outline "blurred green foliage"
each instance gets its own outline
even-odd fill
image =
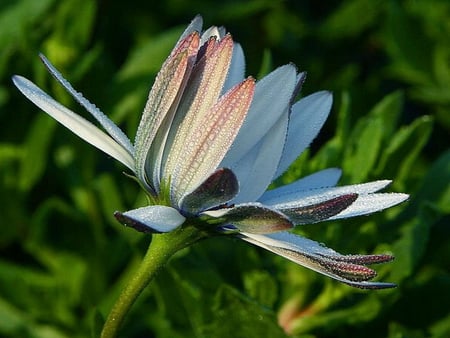
[[[343,253],[394,252],[396,261],[378,268],[381,280],[399,283],[397,290],[361,291],[341,284],[237,240],[211,239],[178,254],[136,303],[123,329],[123,337],[286,337],[450,337],[450,159],[449,142],[450,120],[450,2],[443,0],[354,0],[344,1],[250,0],[135,1],[121,2],[85,0],[3,0],[0,5],[0,336],[43,338],[97,336],[105,315],[141,258],[150,238],[119,225],[112,216],[113,210],[125,210],[145,203],[137,185],[121,173],[124,168],[71,134],[21,96],[9,80],[13,74],[25,75],[78,113],[85,114],[52,79],[36,57],[42,51],[74,85],[124,128],[128,135],[133,135],[152,80],[183,28],[198,13],[203,15],[207,26],[224,24],[246,51],[247,73],[259,75],[290,61],[309,74],[302,95],[322,89],[334,91],[334,109],[320,136],[276,184],[283,184],[326,167],[343,167],[344,173],[341,184],[388,178],[395,180],[390,190],[411,193],[410,202],[372,216],[301,227],[300,232]]]

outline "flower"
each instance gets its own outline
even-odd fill
[[[252,77],[244,78],[245,61],[242,49],[223,28],[212,27],[201,33],[202,19],[198,15],[184,32],[158,74],[148,97],[133,144],[111,120],[73,88],[42,54],[41,60],[59,83],[95,118],[105,131],[61,105],[30,81],[20,76],[13,76],[14,83],[25,96],[74,133],[128,167],[150,197],[151,205],[128,211],[115,213],[116,218],[124,224],[143,232],[161,233],[169,232],[184,226],[195,226],[211,233],[228,234],[240,238],[342,282],[361,288],[387,288],[394,284],[370,281],[377,273],[365,265],[390,261],[393,257],[389,255],[342,255],[316,242],[289,232],[294,226],[367,214],[384,209],[404,201],[409,196],[397,193],[376,193],[391,182],[386,180],[362,184],[336,187],[341,171],[331,167],[285,186],[266,191],[270,183],[284,172],[317,135],[328,115],[332,104],[331,93],[324,91],[310,95],[297,102],[293,102],[305,79],[305,73],[299,73],[291,63],[278,68],[256,83]]]

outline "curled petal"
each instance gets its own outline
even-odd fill
[[[394,283],[370,282],[368,281],[376,276],[376,272],[365,266],[366,264],[383,263],[394,259],[389,255],[342,255],[313,241],[306,238],[285,232],[275,233],[277,234],[263,235],[258,235],[246,233],[240,233],[237,236],[248,242],[266,249],[290,260],[296,263],[306,267],[349,285],[365,289],[379,289],[396,287]]]
[[[310,224],[315,223],[329,219],[334,216],[346,209],[358,198],[358,194],[347,194],[319,203],[301,207],[295,208],[280,209],[280,211],[287,215],[292,222],[297,225],[304,224]]]
[[[14,76],[13,81],[17,88],[31,101],[48,114],[81,138],[122,163],[134,172],[134,161],[132,155],[129,151],[107,134],[90,122],[62,105],[51,97],[30,81],[23,77],[19,76]]]
[[[112,137],[125,149],[131,154],[134,154],[134,148],[127,136],[123,132],[120,128],[93,104],[83,97],[83,95],[75,90],[72,86],[62,75],[50,62],[43,54],[40,54],[40,58],[51,74],[68,92],[71,96],[93,116],[102,126],[108,133]]]
[[[131,210],[124,213],[117,211],[113,214],[119,222],[125,225],[133,228],[141,232],[160,233],[169,232],[174,230],[183,224],[186,218],[180,214],[176,209],[170,207],[159,205],[154,205]]]
[[[283,231],[291,228],[294,226],[285,215],[275,210],[266,207],[258,203],[249,203],[245,204],[241,204],[226,210],[220,210],[216,213],[214,212],[207,212],[204,214],[213,215],[219,215],[223,219],[223,223],[232,225],[241,231],[248,232],[255,234],[262,234]]]
[[[180,202],[180,209],[186,212],[194,215],[201,211],[224,204],[232,199],[239,192],[239,185],[236,177],[232,171],[226,168],[220,168],[211,175],[198,187],[193,191],[182,198]]]

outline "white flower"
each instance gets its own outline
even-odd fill
[[[187,224],[196,226],[210,232],[229,233],[345,283],[362,288],[376,288],[393,287],[390,283],[368,282],[377,273],[364,265],[389,261],[392,255],[342,255],[313,241],[286,231],[297,225],[368,214],[397,204],[408,198],[405,194],[376,192],[388,185],[391,181],[378,181],[364,184],[336,187],[341,172],[337,169],[326,169],[286,186],[266,191],[270,183],[282,174],[311,142],[320,130],[330,111],[332,100],[330,92],[319,92],[292,103],[306,77],[291,64],[280,67],[256,83],[252,78],[244,78],[245,61],[241,47],[222,28],[212,27],[201,34],[202,20],[198,15],[188,27],[163,65],[150,92],[133,144],[113,122],[71,86],[43,55],[42,60],[50,72],[80,104],[88,110],[106,132],[58,103],[30,81],[20,76],[14,76],[13,81],[22,93],[39,107],[83,139],[121,162],[131,170],[150,197],[152,205],[122,213],[115,212],[116,219],[143,232],[168,232]]]

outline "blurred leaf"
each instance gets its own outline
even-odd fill
[[[43,17],[55,0],[49,0],[36,1],[30,0],[10,1],[6,6],[0,10],[0,43],[2,47],[2,51],[0,54],[0,74],[4,74],[6,69],[8,68],[7,62],[11,55],[18,46],[17,45],[29,40],[31,30],[38,24],[38,20]]]
[[[319,31],[321,38],[327,40],[332,40],[347,37],[351,37],[361,33],[364,30],[371,26],[378,18],[382,9],[383,2],[378,0],[374,1],[368,0],[352,0],[350,1],[341,2],[339,7],[325,20]],[[364,12],[364,16],[360,14]]]
[[[38,114],[31,126],[31,130],[30,130],[24,145],[24,154],[21,162],[20,179],[20,188],[23,190],[29,190],[41,177],[46,168],[50,143],[57,123],[45,114]]]
[[[433,120],[429,117],[425,116],[415,120],[411,125],[401,128],[392,139],[382,154],[376,171],[380,176],[381,172],[388,177],[396,177],[398,185],[411,175],[411,174],[417,158],[429,139],[432,130]],[[403,161],[397,161],[400,157]],[[404,190],[403,186],[400,190]]]
[[[250,297],[263,306],[265,306],[268,308],[272,308],[277,300],[278,289],[275,281],[269,273],[265,271],[250,271],[244,274],[244,284],[246,292]]]
[[[287,337],[276,323],[276,317],[272,312],[258,304],[251,301],[231,287],[222,284],[217,292],[210,322],[206,328],[204,334],[207,337],[212,336],[217,338],[226,337],[246,338],[251,337]]]

